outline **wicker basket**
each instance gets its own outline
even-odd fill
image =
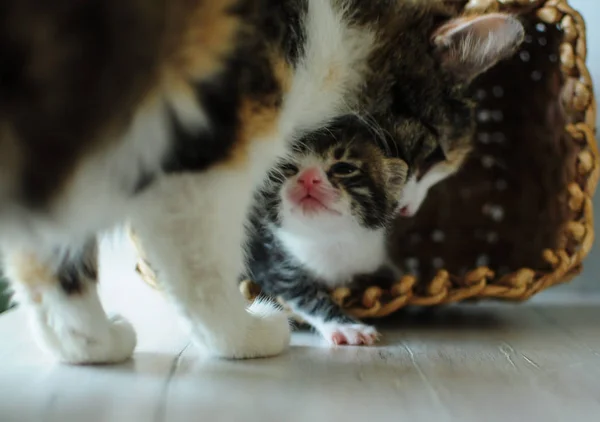
[[[474,85],[474,95],[480,100],[476,146],[472,158],[458,175],[436,186],[415,218],[398,220],[394,236],[394,258],[409,274],[390,286],[372,285],[374,280],[366,280],[360,289],[339,288],[332,292],[333,299],[351,314],[360,318],[384,317],[408,305],[431,306],[473,299],[491,298],[521,301],[546,288],[569,280],[580,272],[582,261],[593,246],[593,221],[592,198],[598,180],[600,159],[594,135],[596,108],[591,79],[585,65],[586,55],[585,24],[580,15],[563,0],[473,0],[461,2],[469,13],[483,13],[500,10],[517,13],[523,17],[528,33],[521,49],[512,59],[500,64],[479,78]],[[154,275],[138,245],[141,257],[136,269],[147,282],[154,284]],[[241,284],[242,293],[251,300],[259,293],[258,287],[249,281]]]

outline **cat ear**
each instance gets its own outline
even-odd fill
[[[408,166],[404,160],[397,158],[386,158],[384,161],[384,173],[388,189],[394,197],[398,196],[401,192],[406,182],[408,171]]]
[[[521,23],[515,18],[509,15],[500,13],[495,13],[472,17],[462,17],[453,19],[439,27],[433,34],[432,39],[437,56],[444,68],[453,74],[457,79],[468,82],[494,65],[499,61],[510,56],[523,40],[525,32]]]

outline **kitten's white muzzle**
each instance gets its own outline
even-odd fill
[[[422,183],[425,180],[417,181],[415,176],[412,176],[407,182],[403,190],[402,197],[399,203],[400,216],[405,217],[412,217],[418,212],[428,192],[429,188],[428,184]]]

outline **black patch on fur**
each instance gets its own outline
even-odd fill
[[[198,84],[197,89],[197,95],[199,100],[204,107],[210,127],[199,132],[193,133],[184,128],[172,112],[170,118],[174,140],[171,151],[164,163],[163,168],[167,173],[185,171],[201,171],[218,162],[226,160],[229,156],[237,139],[236,134],[239,126],[237,111],[240,101],[239,76],[239,70],[230,67],[229,71],[211,81]]]
[[[265,4],[264,8],[269,11],[262,23],[262,29],[266,38],[268,41],[279,45],[285,57],[291,64],[295,66],[303,55],[305,50],[306,36],[304,21],[308,8],[308,0],[265,0]]]
[[[284,59],[293,64],[301,53],[305,37],[301,23],[306,5],[305,1],[286,1],[266,0],[261,3],[261,10],[254,15],[254,26],[260,32],[257,37],[241,33],[237,51],[232,54],[228,61],[224,72],[210,80],[199,83],[196,87],[196,94],[209,122],[209,128],[191,134],[171,112],[172,132],[175,140],[170,153],[164,162],[163,169],[167,172],[190,171],[202,171],[215,164],[228,160],[239,139],[240,126],[239,113],[242,101],[251,100],[258,105],[274,97],[278,99],[276,107],[282,104],[282,89],[274,73],[269,50],[273,46],[284,53]]]
[[[59,267],[56,275],[62,289],[67,295],[81,294],[85,288],[87,283],[94,283],[98,281],[98,269],[97,262],[98,256],[97,241],[94,239],[87,242],[81,250],[77,253],[69,255],[63,259]]]
[[[133,196],[140,194],[153,184],[157,177],[157,173],[142,170],[134,186],[132,193]]]

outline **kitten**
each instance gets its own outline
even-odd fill
[[[372,344],[377,338],[376,330],[347,315],[329,296],[328,290],[337,286],[350,284],[356,277],[385,271],[393,277],[396,270],[388,259],[386,240],[389,226],[398,211],[398,201],[405,183],[408,167],[405,161],[392,155],[386,143],[377,142],[371,130],[356,118],[349,116],[336,122],[325,130],[306,137],[297,145],[290,156],[283,160],[270,172],[264,185],[257,193],[254,206],[249,217],[249,238],[247,248],[247,273],[242,278],[249,278],[261,286],[263,294],[284,299],[294,312],[315,328],[332,344]]]
[[[421,181],[430,171],[441,180],[457,171],[472,147],[472,141],[462,133],[457,133],[455,138],[442,140],[447,153],[433,137],[422,143],[407,143],[413,147],[394,145],[395,140],[376,132],[357,116],[345,116],[324,130],[304,137],[290,155],[271,170],[264,185],[257,193],[249,219],[249,239],[247,247],[247,270],[242,279],[253,279],[267,296],[283,298],[294,312],[312,326],[331,344],[372,345],[379,335],[375,329],[346,314],[329,296],[329,289],[351,284],[361,277],[379,277],[390,283],[401,274],[388,255],[389,226],[397,215],[403,213],[414,198],[413,180]],[[408,128],[404,140],[416,135]]]
[[[248,312],[234,282],[242,267],[243,225],[254,189],[291,141],[321,128],[340,115],[356,112],[393,137],[404,136],[406,127],[416,136],[447,138],[454,127],[468,127],[472,110],[464,99],[463,84],[514,50],[524,34],[521,25],[513,18],[499,13],[482,17],[460,17],[433,2],[406,2],[342,0],[52,0],[5,0],[0,17],[0,233],[7,272],[19,301],[29,312],[38,341],[61,361],[76,363],[118,362],[130,357],[136,344],[131,325],[118,316],[108,318],[97,296],[97,233],[129,220],[158,276],[160,285],[190,331],[194,342],[216,357],[244,358],[275,355],[288,346],[289,328],[285,317],[262,308]]]

